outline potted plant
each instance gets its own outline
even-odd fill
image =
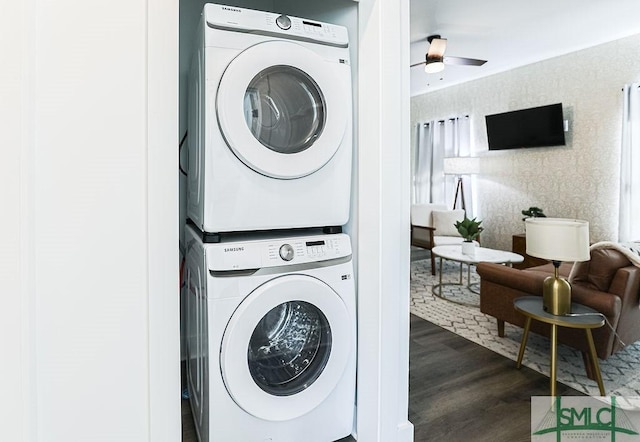
[[[543,212],[543,210],[537,207],[530,207],[529,209],[521,211],[522,215],[524,215],[523,222],[527,218],[534,217],[532,218],[539,217],[546,217],[546,216]]]
[[[477,221],[476,218],[470,219],[465,215],[464,219],[453,224],[464,240],[462,246],[462,253],[466,255],[473,256],[475,253],[475,243],[472,241],[476,240],[484,229],[481,225],[482,221]]]

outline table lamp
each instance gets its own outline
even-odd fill
[[[552,315],[564,315],[570,313],[571,305],[571,287],[568,281],[558,276],[558,270],[561,261],[572,262],[586,261],[590,259],[589,246],[589,225],[587,221],[558,218],[527,218],[525,222],[526,230],[526,253],[531,256],[551,260],[554,266],[554,275],[545,279],[543,287],[543,309]]]

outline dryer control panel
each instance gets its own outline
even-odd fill
[[[204,8],[205,19],[208,25],[214,28],[250,33],[283,37],[300,40],[326,44],[331,46],[348,47],[348,34],[346,28],[342,26],[280,14],[208,3]]]
[[[211,244],[207,244],[206,251],[210,271],[222,271],[245,270],[301,264],[325,261],[350,256],[352,252],[349,236],[345,234],[329,234],[323,235],[264,240],[260,240]]]

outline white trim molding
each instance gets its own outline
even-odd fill
[[[359,4],[359,146],[358,281],[358,404],[357,431],[358,439],[363,441],[406,442],[413,440],[413,426],[408,420],[409,298],[409,205],[410,196],[409,71],[409,0],[362,0]]]
[[[161,442],[177,441],[181,439],[180,382],[179,268],[178,175],[178,28],[179,0],[149,0],[147,4],[147,206],[149,345],[149,440]]]

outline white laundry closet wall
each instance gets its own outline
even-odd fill
[[[10,125],[2,130],[3,167],[10,169],[2,186],[3,215],[0,228],[2,261],[0,337],[3,359],[0,368],[0,441],[162,441],[179,439],[180,388],[177,250],[178,244],[176,147],[177,129],[177,0],[117,0],[106,2],[26,0],[3,2],[0,29],[3,60],[7,61],[0,84],[3,89],[0,112]]]

